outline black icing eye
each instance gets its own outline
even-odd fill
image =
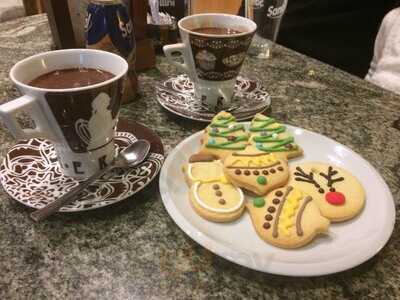
[[[336,191],[335,188],[332,187],[328,190],[331,192],[335,192]]]
[[[322,194],[324,194],[325,191],[323,190],[325,189],[319,188],[318,192]]]

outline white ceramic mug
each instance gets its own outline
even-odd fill
[[[195,94],[196,98],[212,110],[216,110],[229,107],[233,96],[235,83],[253,36],[256,30],[257,26],[254,22],[244,17],[227,14],[211,13],[209,14],[198,14],[185,17],[178,22],[182,43],[164,46],[163,50],[169,62],[188,75],[194,84]],[[222,34],[208,34],[196,32],[192,30],[207,27],[229,28],[238,31],[239,33],[220,35]],[[176,53],[180,54],[180,59],[184,61],[182,62],[177,59]]]
[[[124,79],[128,69],[128,63],[119,56],[105,51],[86,49],[68,49],[41,53],[22,60],[13,66],[10,72],[10,78],[24,96],[0,105],[0,117],[16,139],[42,138],[51,140],[55,147],[60,165],[65,175],[80,178],[87,178],[111,162],[115,156],[115,146],[113,140],[120,107]],[[57,70],[83,67],[107,71],[115,75],[111,79],[95,84],[82,87],[62,89],[51,89],[34,87],[29,85],[32,80],[44,74]],[[15,116],[22,112],[29,116],[34,122],[36,128],[30,129],[22,128]]]

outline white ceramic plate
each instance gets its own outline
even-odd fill
[[[236,263],[256,270],[276,274],[295,276],[313,276],[329,274],[347,270],[364,262],[379,252],[388,240],[393,230],[395,221],[395,208],[393,198],[388,187],[380,175],[367,161],[347,147],[326,137],[297,127],[287,126],[289,132],[294,135],[297,143],[303,148],[305,156],[295,161],[320,161],[334,164],[342,167],[355,174],[364,186],[367,195],[365,208],[359,216],[352,220],[345,222],[331,225],[329,237],[318,237],[308,245],[300,249],[290,250],[281,249],[268,244],[259,238],[252,226],[249,215],[245,212],[241,218],[233,223],[219,224],[207,221],[198,216],[191,207],[188,198],[188,189],[181,169],[182,165],[188,161],[189,156],[197,152],[200,144],[201,131],[182,141],[169,155],[162,169],[160,179],[160,190],[163,202],[169,214],[180,228],[194,240],[217,255]]]

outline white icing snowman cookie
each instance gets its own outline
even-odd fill
[[[189,198],[192,206],[198,215],[210,221],[217,222],[230,222],[240,217],[244,210],[245,204],[243,192],[238,188],[229,183],[224,175],[221,160],[213,160],[215,156],[195,154],[191,157],[188,164],[184,169],[186,180],[190,187]]]
[[[278,247],[287,248],[298,248],[307,244],[313,240],[318,234],[327,232],[330,224],[329,220],[321,215],[318,207],[310,196],[300,190],[289,185],[286,187],[274,190],[265,197],[259,197],[255,198],[251,201],[247,202],[246,206],[250,214],[254,228],[259,236],[266,242]]]
[[[359,214],[363,208],[365,203],[365,193],[363,188],[357,178],[345,170],[334,165],[317,162],[309,162],[292,166],[290,169],[290,180],[289,184],[302,190],[312,196],[321,211],[322,215],[334,222],[344,221],[352,218]]]

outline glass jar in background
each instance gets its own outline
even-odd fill
[[[265,59],[270,57],[272,49],[276,41],[278,34],[282,17],[285,12],[288,0],[246,0],[246,17],[252,19],[257,25],[257,30],[249,50],[249,55],[255,56],[259,58]]]

